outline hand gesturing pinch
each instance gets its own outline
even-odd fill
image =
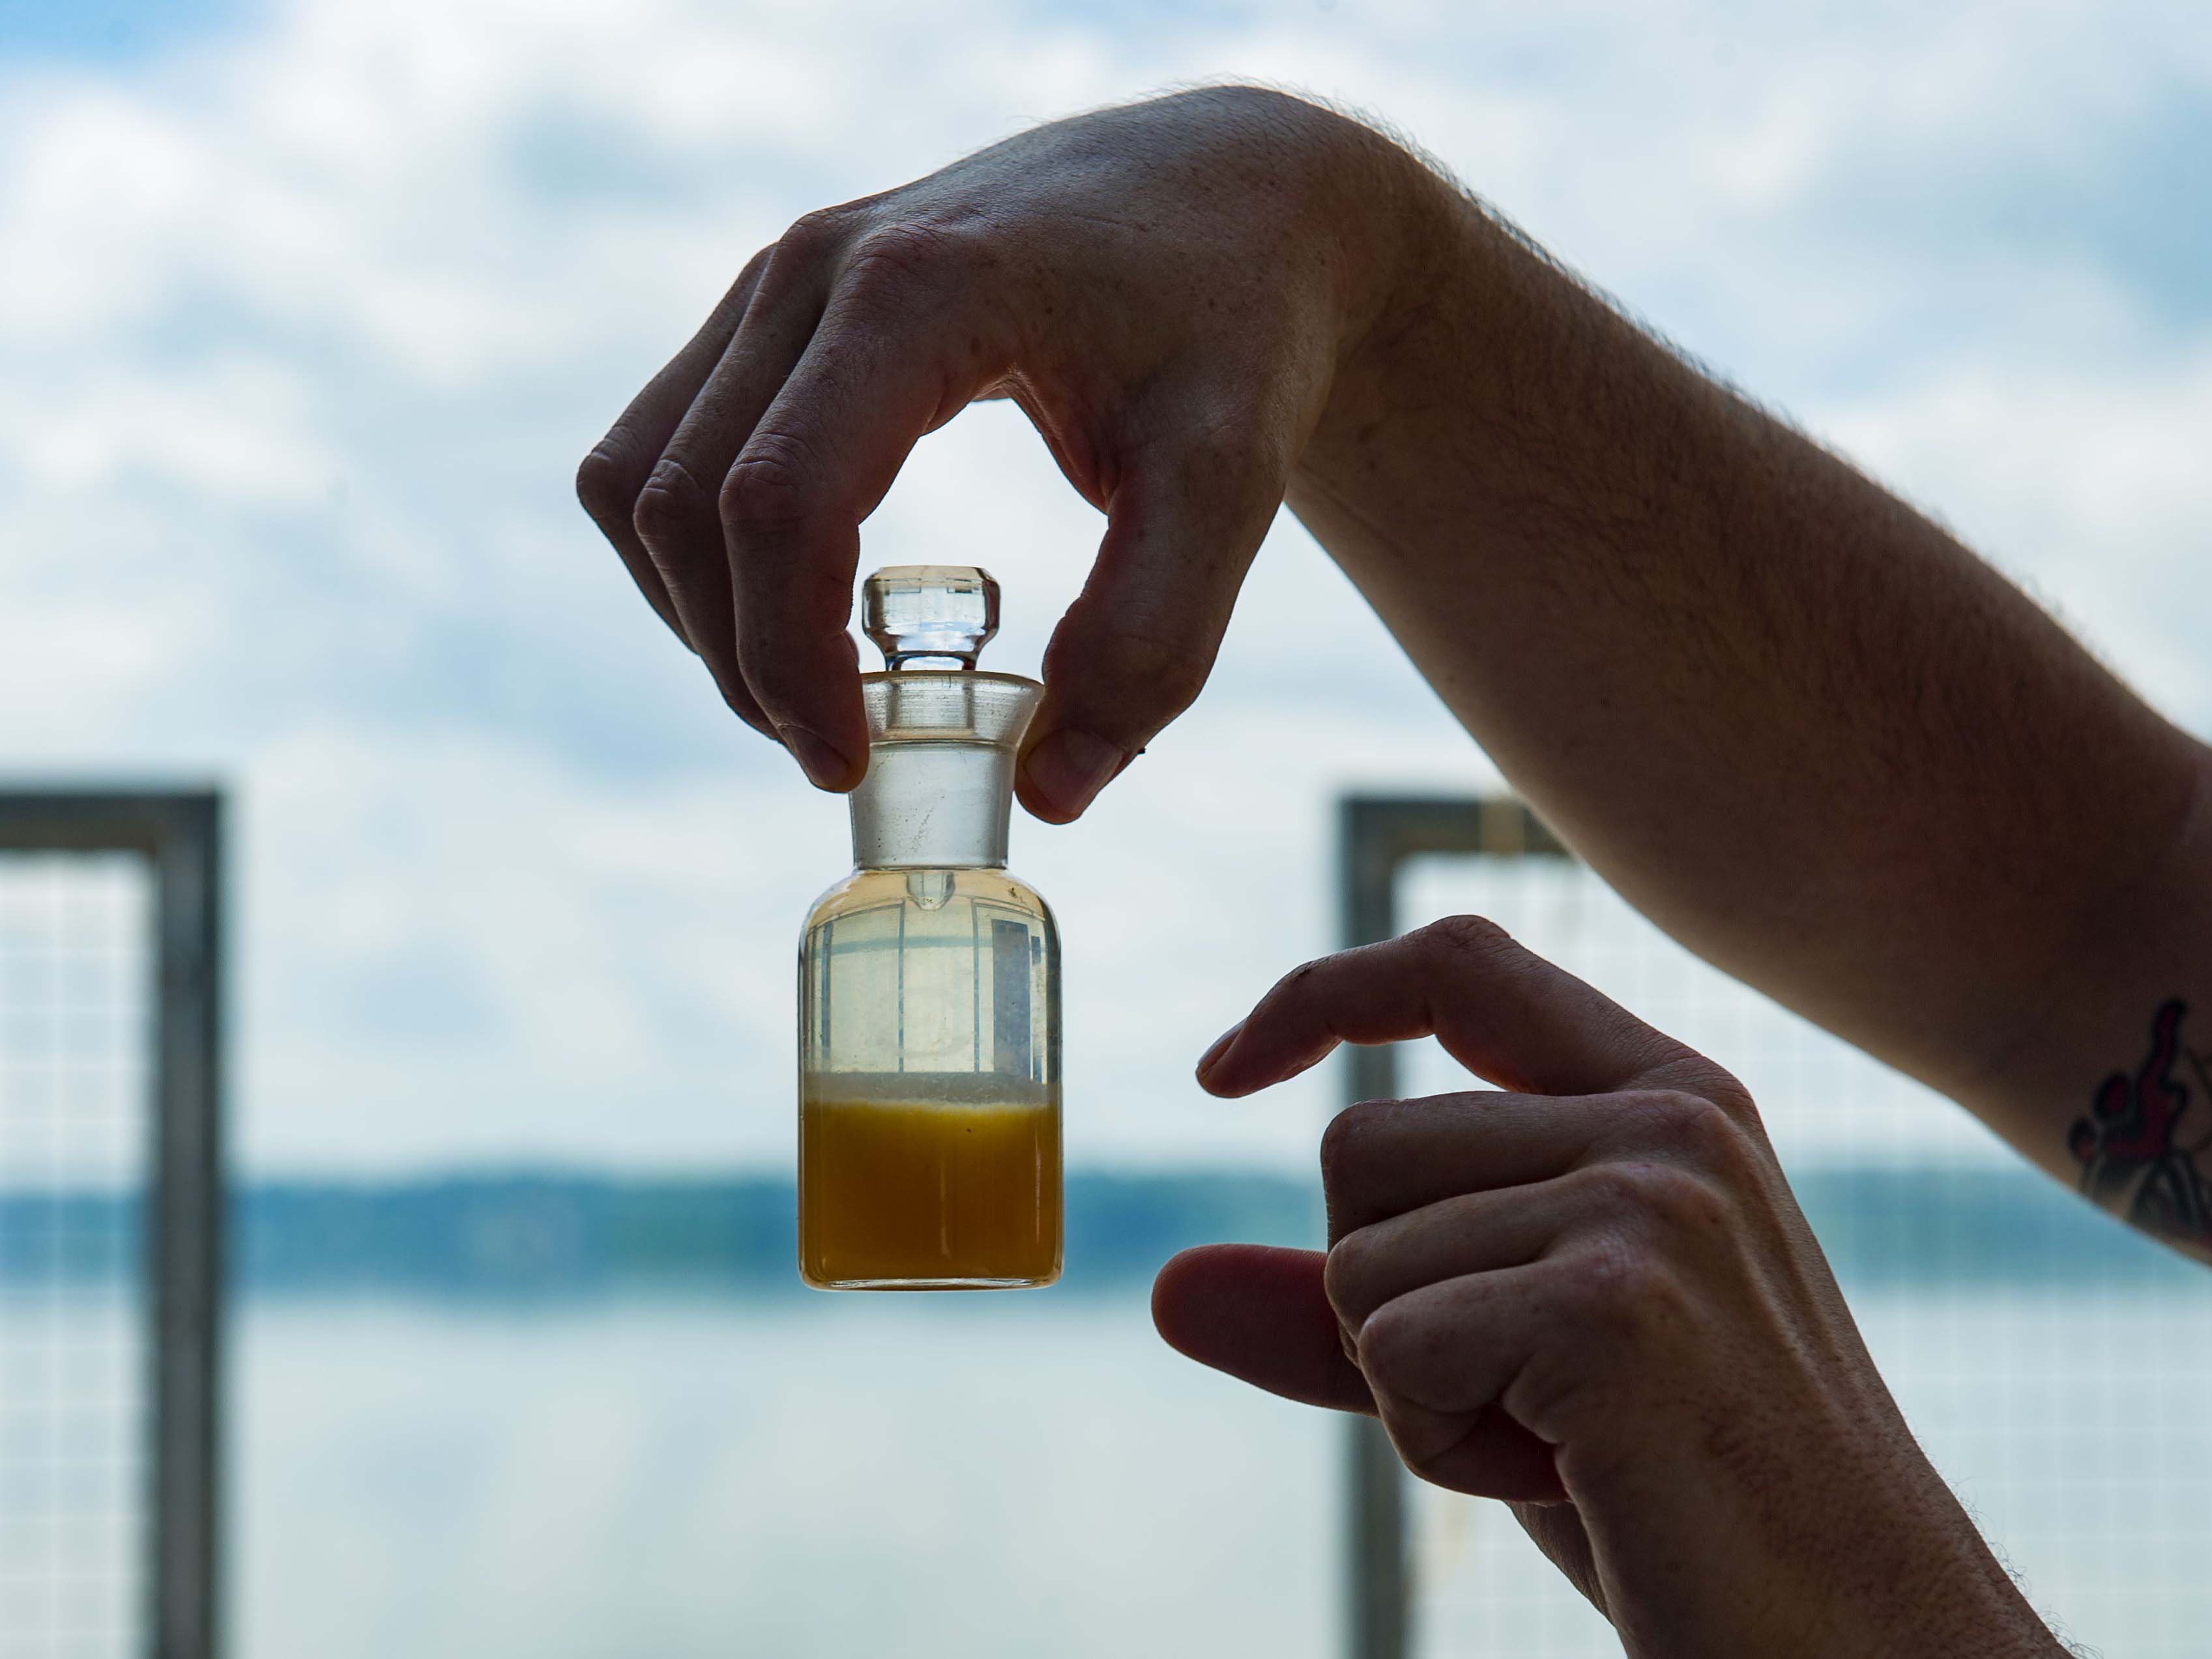
[[[2058,1651],[1914,1442],[1870,1360],[1741,1083],[1479,919],[1462,917],[1305,965],[1284,979],[1200,1062],[1200,1081],[1216,1095],[1243,1096],[1310,1068],[1337,1045],[1437,1036],[1455,1060],[1500,1089],[1352,1105],[1331,1123],[1321,1146],[1330,1243],[1326,1253],[1219,1244],[1182,1253],[1160,1273],[1153,1301],[1159,1330],[1181,1352],[1274,1392],[1316,1405],[1377,1413],[1409,1470],[1442,1486],[1509,1501],[1540,1547],[1617,1626],[1632,1655],[2043,1654]]]

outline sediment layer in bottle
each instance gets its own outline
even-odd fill
[[[889,1079],[849,1075],[823,1078],[801,1091],[799,1227],[802,1273],[815,1285],[846,1288],[1006,1287],[1050,1283],[1060,1271],[1062,1228],[1059,1103],[1044,1089],[981,1076],[966,1079],[965,1099],[897,1097]]]

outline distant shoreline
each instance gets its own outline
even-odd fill
[[[228,1276],[234,1292],[275,1294],[388,1290],[468,1297],[563,1297],[656,1288],[801,1295],[793,1264],[795,1199],[790,1182],[761,1175],[646,1180],[520,1170],[360,1183],[281,1182],[247,1185],[232,1199]],[[1826,1164],[1800,1172],[1793,1185],[1847,1288],[1952,1285],[2201,1284],[2201,1272],[2025,1170]],[[1265,1174],[1073,1174],[1067,1178],[1067,1293],[1141,1286],[1170,1254],[1193,1244],[1224,1239],[1308,1247],[1320,1243],[1324,1225],[1313,1183]],[[114,1283],[137,1271],[140,1208],[136,1198],[104,1192],[0,1192],[0,1292],[36,1285]]]

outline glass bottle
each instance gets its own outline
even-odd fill
[[[976,654],[998,629],[998,586],[975,568],[917,566],[879,569],[864,586],[863,629],[884,654],[886,671],[861,677],[871,744],[866,775],[849,798],[855,869],[816,903],[805,926],[799,965],[799,1256],[802,1278],[818,1288],[888,1290],[1042,1286],[1058,1279],[1062,1248],[1058,939],[1043,899],[1005,872],[1014,757],[1042,689],[1029,678],[975,671]]]

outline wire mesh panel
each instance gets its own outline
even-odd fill
[[[216,1650],[218,1410],[222,1198],[220,1100],[222,797],[212,789],[0,788],[0,1659],[119,1654],[213,1659]]]
[[[0,854],[0,1654],[9,1659],[121,1659],[149,1650],[152,1355],[141,1223],[151,1147],[155,894],[149,862],[137,853]]]
[[[1462,911],[1485,914],[1649,1021],[1724,1063],[1752,1088],[1797,1194],[1828,1253],[1875,1358],[1921,1443],[2046,1617],[2073,1639],[2137,1659],[2201,1653],[2212,1623],[2212,1513],[2202,1498],[2212,1477],[2212,1414],[2203,1405],[2212,1364],[2212,1278],[2103,1216],[2027,1166],[1962,1111],[1701,963],[1647,923],[1585,869],[1563,858],[1484,856],[1411,860],[1398,884],[1401,927]],[[1504,1508],[1413,1485],[1407,1531],[1414,1590],[1409,1647],[1424,1659],[1511,1654],[1530,1659],[1620,1653],[1609,1628],[1530,1546]],[[1401,1056],[1400,1092],[1434,1092],[1471,1085],[1431,1042]]]

